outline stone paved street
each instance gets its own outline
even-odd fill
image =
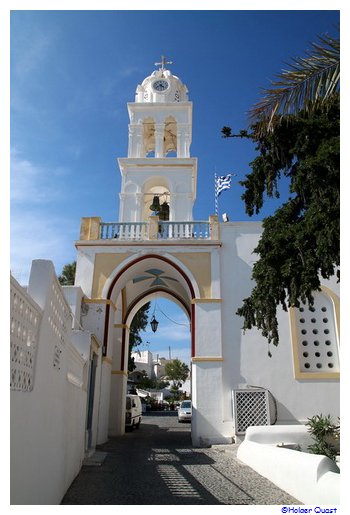
[[[140,429],[129,432],[124,436],[113,438],[97,449],[97,458],[102,458],[100,465],[96,464],[85,465],[64,497],[62,504],[69,505],[95,504],[102,505],[179,505],[259,505],[300,504],[297,500],[285,493],[236,459],[237,445],[214,446],[206,449],[192,448],[190,434],[190,424],[179,424],[176,416],[163,413],[144,416]]]

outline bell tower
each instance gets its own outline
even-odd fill
[[[163,56],[160,63],[154,63],[160,67],[144,80],[136,89],[135,102],[128,103],[129,127],[128,157],[118,159],[122,180],[120,198],[119,222],[145,222],[151,214],[157,214],[161,220],[178,221],[191,221],[194,202],[196,197],[197,159],[190,157],[190,148],[192,137],[192,103],[188,99],[188,89],[166,66],[172,63]]]

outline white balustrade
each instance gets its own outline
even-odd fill
[[[158,239],[177,239],[210,239],[209,221],[189,221],[181,222],[159,221]],[[112,239],[116,238],[122,240],[149,240],[149,226],[148,222],[125,222],[121,223],[117,222],[100,223],[100,239]]]
[[[107,223],[100,223],[100,239],[110,239],[117,238],[123,240],[141,240],[148,239],[148,223],[144,222],[126,222],[122,223],[116,222],[111,222]]]

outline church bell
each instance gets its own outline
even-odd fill
[[[158,212],[159,219],[165,221],[169,220],[169,205],[167,202],[163,202],[163,203],[160,207],[159,214]]]
[[[150,210],[158,212],[160,209],[160,205],[159,198],[158,196],[154,196],[153,199],[153,201],[150,207]]]

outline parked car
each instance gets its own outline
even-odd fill
[[[191,401],[187,400],[186,401],[182,401],[178,410],[178,422],[182,422],[187,421],[191,422],[192,416],[192,405]]]
[[[141,422],[142,416],[142,408],[140,396],[136,395],[128,394],[126,398],[126,405],[125,424],[125,428],[128,429],[133,430],[134,427],[139,428]]]

